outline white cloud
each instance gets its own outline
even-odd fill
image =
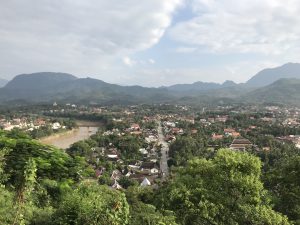
[[[136,63],[137,65],[137,61],[131,59],[131,58],[127,56],[123,58],[123,63],[127,66],[131,67],[135,65]]]
[[[0,59],[2,63],[0,74],[10,74],[43,70],[51,70],[90,74],[103,72],[120,58],[138,51],[148,49],[157,43],[170,25],[173,13],[183,0],[145,0],[141,1],[131,0],[54,0],[37,1],[33,0],[21,1],[17,0],[1,1],[0,14]]]
[[[154,59],[142,60],[135,60],[129,57],[130,56],[124,56],[122,62],[123,60],[124,65],[131,67],[139,65],[137,66],[147,66],[155,64],[155,60]]]
[[[236,0],[192,0],[192,8],[196,16],[188,21],[184,21],[175,25],[170,32],[170,36],[176,40],[189,45],[193,44],[203,51],[218,53],[255,53],[277,55],[292,52],[299,52],[300,40],[300,2],[296,0]]]

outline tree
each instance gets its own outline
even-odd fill
[[[66,195],[56,211],[53,216],[53,224],[65,225],[72,224],[86,224],[103,225],[101,224],[110,225],[124,225],[128,224],[129,214],[129,207],[124,194],[117,191],[112,190],[105,186],[99,186],[95,184],[81,184],[78,188]]]
[[[0,185],[0,224],[5,225],[9,225],[13,224],[16,213],[16,209],[14,201],[14,193],[11,192],[5,189],[4,186]]]
[[[67,148],[67,153],[73,156],[80,156],[88,158],[92,152],[91,148],[88,143],[87,143],[84,141],[79,141],[75,143],[68,149]]]
[[[289,157],[285,158],[276,164],[275,168],[268,172],[266,176],[266,181],[267,187],[272,193],[275,199],[275,209],[284,214],[288,216],[290,220],[291,220],[296,224],[300,224],[300,156]]]
[[[5,162],[5,156],[8,152],[8,150],[6,149],[0,149],[0,224],[12,224],[16,212],[16,208],[15,208],[13,199],[14,197],[13,193],[5,189],[5,187],[3,184],[7,179],[7,173],[6,175],[4,170]]]
[[[134,180],[127,178],[129,177],[123,176],[122,176],[119,181],[118,181],[121,186],[126,189],[131,186],[137,186],[138,184],[138,182]]]
[[[185,165],[187,161],[188,160],[192,159],[194,157],[199,156],[203,157],[207,156],[207,151],[205,150],[204,149],[202,144],[193,138],[189,136],[184,136],[182,137],[178,137],[178,139],[170,145],[170,152],[169,150],[170,157],[174,159],[173,164],[175,161],[175,165],[179,166],[181,165]]]
[[[139,225],[143,224],[152,225],[177,225],[176,221],[174,220],[176,219],[174,213],[170,211],[159,211],[155,206],[148,203],[143,202],[143,200],[147,202],[150,199],[146,199],[151,196],[152,196],[152,193],[148,193],[151,192],[146,188],[141,188],[137,186],[131,186],[133,187],[129,187],[126,193],[127,200],[130,205],[130,217],[129,224],[132,225]]]
[[[263,188],[263,184],[260,179],[261,173],[261,162],[258,158],[247,153],[242,153],[236,152],[226,149],[221,149],[213,159],[209,160],[198,158],[189,161],[186,168],[179,168],[175,177],[172,181],[160,190],[156,198],[157,206],[161,209],[175,211],[179,223],[186,224],[260,224],[264,225],[289,224],[286,217],[272,210],[266,190]]]

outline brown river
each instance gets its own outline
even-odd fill
[[[91,135],[96,134],[98,127],[92,126],[79,126],[78,129],[73,130],[65,133],[55,135],[43,138],[39,141],[45,144],[52,145],[59,148],[63,149],[67,149],[69,147],[74,143],[79,141],[82,140],[88,139]]]

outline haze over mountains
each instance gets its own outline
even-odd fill
[[[0,88],[5,86],[8,82],[7,80],[0,78]]]
[[[3,104],[11,102],[35,103],[56,101],[61,102],[67,102],[109,104],[124,104],[147,103],[176,102],[186,102],[198,103],[202,101],[215,101],[219,99],[226,99],[234,101],[246,102],[271,103],[279,103],[300,104],[300,64],[294,63],[289,63],[280,67],[261,71],[244,84],[237,84],[231,81],[227,81],[222,84],[214,83],[196,82],[192,84],[178,84],[167,87],[153,88],[149,88],[138,86],[122,86],[114,84],[110,84],[103,81],[91,78],[78,78],[70,74],[62,73],[54,73],[48,72],[29,74],[22,74],[17,76],[0,89],[0,101]]]
[[[300,79],[300,64],[298,63],[287,63],[280,67],[268,69],[265,69],[258,73],[249,80],[248,80],[246,84],[250,86],[257,87],[261,87],[266,86],[280,79],[285,78],[295,78]]]

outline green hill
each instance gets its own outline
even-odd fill
[[[242,99],[248,102],[255,103],[274,103],[285,104],[300,105],[300,79],[281,79],[277,81],[268,86],[254,90],[246,95],[242,96]]]

